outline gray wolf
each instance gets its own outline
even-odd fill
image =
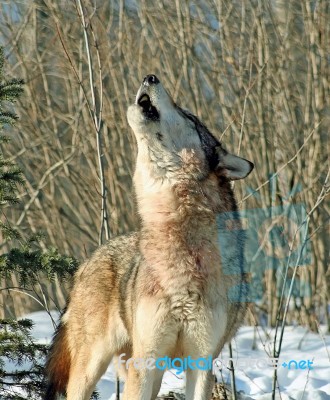
[[[136,102],[128,108],[127,117],[136,138],[138,150],[134,180],[134,184],[141,223],[140,231],[115,238],[99,248],[77,271],[69,301],[54,338],[46,368],[48,377],[47,400],[54,400],[59,393],[67,394],[67,400],[87,400],[112,359],[124,353],[130,358],[187,357],[217,357],[225,343],[231,339],[242,322],[246,309],[245,301],[230,301],[228,294],[229,288],[244,286],[244,273],[236,270],[233,274],[223,273],[223,263],[227,266],[241,258],[242,241],[239,235],[231,236],[229,256],[221,257],[218,241],[217,214],[237,210],[230,181],[246,177],[253,168],[253,163],[229,153],[197,117],[177,106],[155,75],[147,75],[136,96]],[[127,400],[154,400],[160,389],[163,370],[135,369],[131,363],[128,369],[123,397]],[[214,381],[211,372],[187,370],[186,400],[209,400]]]

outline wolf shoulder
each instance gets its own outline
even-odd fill
[[[75,275],[75,282],[80,281],[95,275],[104,273],[105,274],[109,273],[123,275],[131,263],[131,261],[135,256],[138,251],[140,232],[131,232],[131,233],[120,235],[113,238],[96,249],[90,257],[81,264]]]

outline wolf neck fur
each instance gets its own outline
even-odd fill
[[[212,271],[214,264],[219,265],[219,254],[217,248],[217,233],[215,217],[221,202],[217,177],[211,171],[205,179],[200,179],[199,170],[205,169],[205,165],[199,165],[195,158],[195,167],[190,162],[182,164],[182,173],[177,173],[174,180],[154,178],[147,167],[143,169],[143,165],[137,165],[134,179],[139,211],[142,221],[142,237],[140,250],[150,267],[150,273],[154,272],[159,281],[165,283],[169,287],[180,285],[180,275],[189,279],[189,275],[195,281],[202,281],[215,272]],[[186,174],[188,168],[191,172]]]
[[[176,224],[190,224],[199,217],[203,217],[214,215],[219,205],[220,199],[218,195],[219,190],[218,186],[217,179],[213,173],[208,171],[205,159],[193,149],[188,150],[184,148],[178,156],[181,160],[180,165],[176,162],[171,165],[167,165],[168,175],[164,175],[158,171],[153,162],[144,153],[142,156],[138,155],[137,165],[134,177],[134,182],[138,205],[138,210],[142,220],[142,225],[145,230],[159,229],[161,225]]]

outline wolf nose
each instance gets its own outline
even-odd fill
[[[147,86],[150,85],[154,84],[158,84],[159,82],[158,78],[154,75],[150,74],[151,75],[147,75],[143,80],[143,84]]]

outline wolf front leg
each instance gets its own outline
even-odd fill
[[[153,400],[156,399],[160,389],[164,372],[164,371],[156,368],[152,370],[140,370],[135,367],[134,364],[131,364],[127,372],[125,383],[124,395],[124,399],[149,399]]]
[[[157,369],[156,365],[152,365],[148,364],[151,358],[156,361],[158,358],[168,356],[172,353],[177,341],[178,330],[168,317],[168,311],[162,306],[162,301],[148,297],[144,297],[139,303],[136,310],[136,314],[133,325],[133,351],[132,358],[128,366],[128,375],[124,390],[124,400],[154,400],[158,394],[161,384],[163,374],[163,370]]]
[[[210,310],[202,310],[195,320],[186,329],[183,343],[185,356],[190,356],[195,362],[190,369],[187,370],[186,389],[186,400],[210,400],[215,380],[210,361],[214,360],[219,355],[225,333],[227,321],[227,316],[224,307],[221,305]]]
[[[215,381],[213,376],[212,371],[206,370],[208,371],[194,370],[187,370],[186,389],[186,400],[207,400],[211,399],[212,390]]]
[[[139,369],[136,368],[132,362],[128,369],[128,378],[125,384],[123,399],[126,400],[151,400],[153,395],[153,388],[156,376],[155,375],[156,371],[145,368]]]

